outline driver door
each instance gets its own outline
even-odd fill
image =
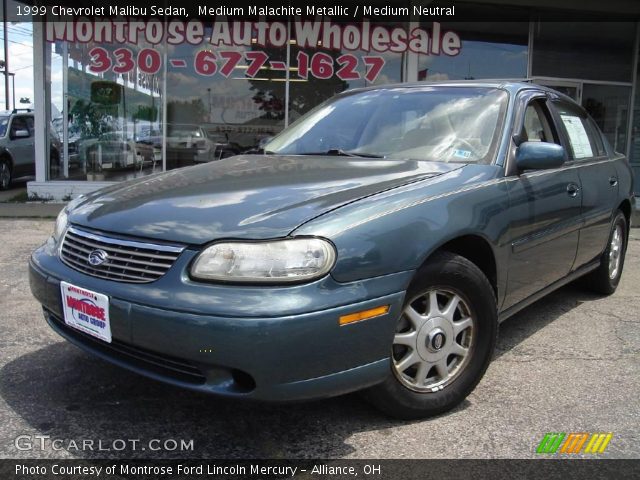
[[[515,167],[515,156],[516,148],[512,148],[512,154],[508,164],[508,174],[509,214],[510,222],[507,238],[510,255],[507,290],[503,309],[508,308],[515,305],[569,274],[575,260],[581,223],[581,194],[580,181],[576,169],[566,165],[554,169],[517,171]],[[547,142],[560,144],[560,139],[549,110],[546,96],[540,92],[521,101],[521,110],[513,132],[520,132],[515,137],[514,143],[526,141]]]

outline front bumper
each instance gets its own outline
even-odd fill
[[[91,277],[69,268],[56,257],[54,247],[49,243],[35,251],[29,264],[31,291],[43,306],[46,320],[56,332],[85,350],[106,360],[144,375],[178,386],[221,395],[279,401],[298,400],[333,396],[361,389],[384,380],[389,372],[389,354],[395,326],[412,272],[404,272],[347,284],[336,283],[330,276],[307,285],[279,287],[246,287],[197,284],[188,279],[186,268],[196,252],[185,251],[165,276],[155,282],[143,285],[126,284]],[[60,288],[61,279],[78,286],[108,295],[113,342],[108,344],[70,328],[63,322]],[[389,312],[382,316],[343,326],[337,322],[340,316],[375,307],[389,304]]]

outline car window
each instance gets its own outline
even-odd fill
[[[587,114],[566,102],[553,102],[567,137],[569,144],[569,155],[571,159],[579,160],[584,159],[591,158],[599,154],[592,126],[588,122]]]
[[[0,117],[0,137],[1,137],[5,135],[7,131],[7,127],[9,122],[9,118],[11,117]]]
[[[526,135],[527,141],[534,141],[539,142],[544,141],[544,137],[545,137],[541,120],[534,106],[535,105],[529,105],[526,109],[524,121],[524,126],[523,130]]]
[[[17,116],[13,118],[11,125],[10,134],[13,135],[18,131],[21,130],[26,130],[31,136],[31,132],[28,127],[27,122],[25,117],[24,117]]]
[[[547,117],[546,108],[544,105],[545,100],[535,99],[527,105],[525,112],[521,134],[523,141],[557,143],[557,139],[552,130],[550,121]]]
[[[167,129],[168,136],[179,137],[193,137],[200,138],[204,136],[201,130],[197,126],[183,125],[169,125]]]
[[[590,128],[588,132],[596,151],[598,156],[606,155],[606,151],[602,137],[599,128],[595,122],[591,117],[588,117],[588,124]]]
[[[32,117],[26,117],[26,122],[27,128],[31,136],[35,135],[34,134],[34,118]]]

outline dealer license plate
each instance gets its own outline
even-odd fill
[[[64,320],[66,324],[76,329],[109,343],[112,341],[109,316],[109,301],[108,296],[70,284],[65,282],[61,282],[61,288],[63,308]]]

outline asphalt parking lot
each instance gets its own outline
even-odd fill
[[[30,295],[26,266],[30,251],[45,240],[52,230],[53,220],[0,220],[0,405],[0,458],[118,458],[122,457],[263,458],[535,458],[535,450],[546,432],[613,432],[613,438],[602,458],[640,458],[640,229],[633,230],[622,282],[615,296],[604,298],[584,292],[574,285],[567,286],[502,324],[495,358],[482,382],[460,408],[438,418],[408,423],[387,419],[355,395],[304,404],[278,405],[229,401],[172,388],[99,361],[62,340],[45,325],[39,305]],[[194,447],[184,452],[170,443],[162,450],[141,449],[155,438],[161,442],[172,439]],[[103,448],[115,446],[114,439],[139,440],[136,451],[128,441],[125,450],[96,450],[99,440]],[[17,449],[15,438],[32,438],[33,449]],[[88,439],[94,441],[94,450],[70,448]],[[54,450],[48,440],[33,441],[36,435],[62,440]]]

